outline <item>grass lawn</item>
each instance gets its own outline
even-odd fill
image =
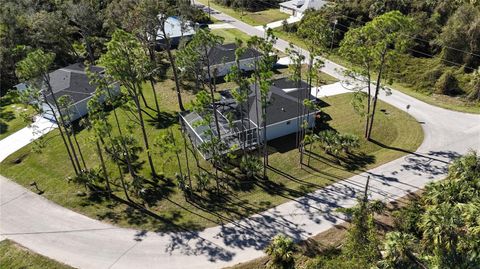
[[[250,36],[243,32],[237,29],[232,28],[234,29],[217,29],[211,30],[212,33],[216,35],[220,36],[224,38],[224,44],[233,43],[235,43],[237,37],[245,42],[250,38]]]
[[[46,145],[42,153],[31,152],[31,146],[27,146],[10,156],[0,164],[0,170],[2,174],[27,187],[33,179],[44,192],[45,197],[63,206],[91,217],[122,226],[161,231],[179,229],[198,229],[223,223],[259,212],[337,181],[403,156],[406,151],[413,151],[423,142],[423,133],[419,123],[407,114],[387,104],[380,102],[373,132],[374,143],[361,139],[361,147],[355,154],[340,157],[340,162],[331,156],[324,153],[319,147],[312,150],[315,156],[311,158],[311,168],[300,169],[298,151],[294,147],[295,135],[270,142],[270,163],[277,171],[268,171],[269,180],[252,180],[246,181],[242,178],[221,173],[224,192],[219,198],[216,194],[213,180],[209,189],[201,193],[197,193],[195,198],[187,202],[176,186],[175,174],[179,169],[174,155],[161,156],[157,146],[152,149],[157,172],[163,172],[166,178],[154,186],[148,186],[151,195],[143,204],[153,214],[147,215],[120,202],[108,200],[101,196],[92,194],[84,197],[76,194],[86,189],[65,180],[73,173],[57,130],[50,133],[45,137]],[[156,86],[164,117],[160,123],[145,115],[148,123],[147,132],[151,144],[170,128],[179,142],[183,143],[177,122],[176,113],[178,109],[172,81],[168,80]],[[350,104],[351,95],[345,94],[323,99],[325,103],[323,110],[330,119],[321,128],[332,128],[342,132],[349,132],[361,136],[363,132],[363,120],[355,114]],[[81,130],[77,135],[88,167],[99,167],[98,158],[90,139],[91,135],[88,130]],[[118,180],[117,168],[109,161],[107,167],[115,187],[115,195],[123,197]],[[147,155],[143,151],[139,156],[139,173],[145,177],[149,177],[149,166],[145,161]],[[117,110],[124,128],[127,123],[132,121],[132,116],[119,107]],[[198,172],[193,155],[189,154],[189,167],[193,174]],[[148,103],[153,107],[152,92],[146,85],[144,91]],[[135,127],[132,133],[143,147],[139,128]],[[193,99],[193,94],[184,91],[183,96],[185,104]],[[212,172],[212,168],[206,161],[200,160],[200,167]],[[186,161],[182,152],[181,164],[185,171]],[[292,180],[290,176],[300,180]]]
[[[453,97],[445,95],[427,93],[425,92],[417,91],[410,86],[403,83],[394,82],[391,87],[402,92],[429,104],[448,109],[461,112],[480,114],[480,103],[473,103],[467,102],[458,97]],[[274,32],[277,37],[285,40],[305,49],[306,49],[306,46],[302,39],[297,36],[293,33],[289,33],[284,31],[280,28],[275,28]],[[333,54],[328,55],[328,60],[329,59],[348,68],[353,65],[347,61],[337,54],[333,53]]]
[[[24,120],[21,115],[23,113],[27,113],[27,114],[31,112],[31,108],[22,104],[14,103],[15,104],[2,105],[0,109],[0,140],[21,129],[28,125]]]
[[[203,0],[196,0],[200,3],[206,6],[210,3],[211,8],[215,9],[230,16],[240,20],[244,22],[255,26],[268,24],[268,23],[281,20],[288,19],[289,15],[280,11],[279,8],[274,8],[256,12],[252,12],[236,10],[218,4],[213,1]]]
[[[72,267],[66,265],[50,259],[41,255],[35,253],[9,240],[4,240],[0,242],[0,267],[6,269],[22,268],[37,269],[42,269],[46,268],[53,269],[67,269]]]

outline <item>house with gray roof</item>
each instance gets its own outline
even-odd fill
[[[262,144],[265,134],[268,141],[299,132],[303,122],[308,122],[308,128],[314,128],[317,110],[308,111],[303,102],[305,99],[318,100],[311,93],[306,82],[302,81],[298,83],[285,78],[274,80],[268,95],[268,105],[266,109],[266,134],[264,130],[259,87],[251,85],[248,100],[245,104],[239,104],[233,97],[231,91],[225,91],[221,93],[221,99],[215,103],[216,113],[219,120],[220,136],[227,149],[232,148],[240,149],[244,148],[249,149],[255,148]],[[217,136],[217,129],[213,121],[210,126],[206,123],[202,114],[194,111],[189,111],[181,114],[181,121],[187,134],[205,159],[211,158],[209,153],[201,150],[201,145],[210,140],[212,135]],[[207,108],[205,113],[213,114],[213,106]]]
[[[231,67],[235,65],[236,56],[235,52],[238,46],[234,43],[227,44],[221,45],[211,48],[208,55],[208,59],[210,64],[210,69],[212,73],[212,76],[218,77],[222,77],[226,75],[230,72]],[[257,59],[263,55],[260,52],[254,49],[250,48],[246,48],[243,54],[239,55],[240,69],[245,72],[252,71],[254,68],[254,63]]]
[[[297,17],[302,17],[306,10],[310,9],[319,10],[329,2],[322,0],[291,0],[289,1],[283,2],[279,4],[280,6],[280,11]]]
[[[67,110],[70,117],[70,121],[74,121],[88,114],[87,104],[95,92],[96,88],[88,77],[85,71],[86,66],[82,63],[77,63],[56,70],[50,73],[49,74],[49,83],[52,89],[53,95],[47,89],[47,85],[41,80],[21,83],[15,86],[20,91],[24,91],[32,85],[32,83],[38,82],[40,83],[39,87],[44,94],[44,103],[42,104],[43,112],[42,116],[50,120],[54,121],[54,117],[53,113],[57,113],[58,109],[55,105],[55,100],[59,100],[61,98],[67,98],[70,104]],[[91,66],[90,71],[100,74],[104,74],[104,68],[96,66]],[[119,91],[119,85],[113,83],[112,93],[117,94]]]

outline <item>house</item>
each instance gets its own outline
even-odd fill
[[[168,17],[165,23],[165,33],[170,39],[171,46],[174,48],[177,47],[182,39],[188,40],[192,38],[196,31],[195,32],[196,27],[197,27],[195,23],[188,21],[183,21],[177,17]],[[156,39],[157,45],[161,48],[165,43],[165,37],[163,32],[158,28]],[[157,16],[162,16],[161,14]]]
[[[311,9],[319,10],[321,8],[327,4],[329,2],[322,0],[292,0],[284,2],[283,2],[279,4],[280,6],[280,11],[297,17],[302,17],[306,10]]]
[[[84,116],[88,113],[87,104],[91,98],[96,89],[94,85],[92,85],[85,71],[86,66],[82,63],[76,63],[49,73],[49,80],[54,96],[50,94],[43,82],[41,82],[42,91],[45,91],[45,103],[42,104],[43,112],[43,117],[48,119],[54,122],[54,117],[53,112],[58,112],[53,97],[58,101],[60,97],[65,96],[69,97],[71,104],[68,109],[71,121],[74,121]],[[15,86],[19,91],[25,91],[29,86],[29,81]],[[96,66],[91,66],[91,71],[93,72],[102,74],[104,72],[104,68]],[[116,83],[112,90],[115,94],[119,92],[119,87]]]
[[[212,76],[218,77],[222,77],[228,74],[232,66],[236,65],[236,57],[235,52],[238,46],[234,43],[227,44],[221,45],[211,48],[208,55],[208,59],[210,64],[210,70],[212,70]],[[245,52],[239,56],[240,68],[244,71],[252,71],[254,68],[254,61],[260,57],[261,57],[261,53],[254,49],[250,48],[246,48]]]
[[[266,133],[263,132],[264,128],[263,123],[259,90],[255,85],[250,85],[250,92],[248,100],[245,104],[239,104],[232,96],[231,91],[226,91],[222,92],[220,100],[215,103],[217,117],[219,122],[220,136],[226,149],[236,148],[239,149],[252,149],[262,144],[265,134],[267,142],[271,140],[295,133],[300,131],[301,123],[308,122],[308,127],[312,129],[315,125],[315,119],[318,111],[307,111],[303,104],[304,99],[316,100],[316,97],[312,95],[308,88],[308,84],[302,80],[299,84],[286,78],[282,78],[274,81],[270,88],[268,96],[268,105],[266,111]],[[211,140],[212,135],[218,136],[216,125],[213,121],[209,126],[205,121],[201,113],[190,111],[181,114],[181,120],[185,130],[196,147],[200,149],[202,144]],[[199,150],[202,155],[205,159],[209,159],[212,155],[204,150]],[[209,107],[206,113],[213,114],[213,107]]]

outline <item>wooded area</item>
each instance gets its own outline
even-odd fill
[[[413,30],[403,36],[410,44],[403,55],[395,63],[394,68],[390,68],[390,79],[411,86],[415,91],[460,97],[468,102],[478,102],[480,98],[480,73],[478,69],[480,64],[480,9],[477,1],[433,1],[359,0],[357,1],[335,1],[319,11],[311,11],[307,13],[300,23],[292,25],[284,25],[283,30],[295,33],[304,39],[305,35],[298,31],[301,25],[311,20],[317,21],[326,20],[334,31],[334,37],[331,41],[331,47],[335,49],[340,47],[342,41],[350,30],[364,25],[375,18],[390,11],[398,11],[407,16],[414,22]],[[377,33],[381,29],[374,29]]]

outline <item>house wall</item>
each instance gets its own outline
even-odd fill
[[[299,118],[295,118],[290,120],[284,121],[274,124],[267,126],[267,141],[291,134],[299,131],[299,127],[298,122],[299,122]],[[312,113],[308,116],[308,118],[309,128],[313,128],[315,125],[315,116],[316,112]],[[262,134],[263,127],[260,131],[261,140],[263,141],[263,132]]]
[[[291,15],[295,15],[295,11],[291,9],[287,8],[283,6],[280,6],[280,11],[284,13],[286,13]]]
[[[90,97],[78,102],[71,106],[71,120],[74,121],[88,114],[88,101],[92,98]],[[48,104],[44,103],[42,105],[43,114],[41,116],[51,121],[55,121],[55,116],[52,114],[58,110],[52,106],[54,110],[53,112],[52,110]],[[112,89],[112,95],[116,95],[120,93],[120,86],[118,83],[114,83]],[[18,90],[22,91],[26,89],[25,85],[21,86],[20,83],[17,87]],[[104,102],[103,98],[101,98],[101,102]]]

